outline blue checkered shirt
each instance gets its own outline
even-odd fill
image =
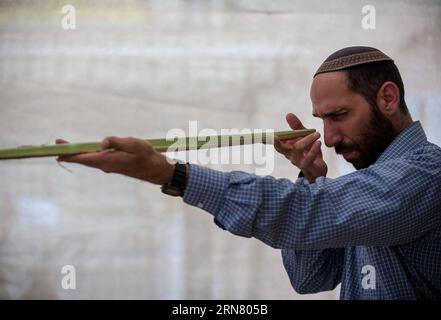
[[[217,225],[236,235],[257,238],[272,247],[281,249],[283,263],[294,289],[300,293],[314,293],[331,290],[341,283],[340,299],[428,299],[441,298],[441,148],[428,142],[420,122],[415,122],[408,128],[401,132],[375,163],[369,167],[334,179],[319,177],[315,183],[310,183],[304,178],[299,178],[294,182],[287,179],[278,179],[268,176],[261,177],[240,171],[222,172],[195,165],[190,165],[190,173],[184,197],[184,202],[198,207],[212,214]]]

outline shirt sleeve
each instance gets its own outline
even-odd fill
[[[295,291],[301,294],[307,294],[333,290],[341,281],[344,252],[344,249],[308,250],[301,251],[289,249],[283,249],[281,250],[284,267],[289,277],[291,284]]]
[[[441,191],[441,167],[439,159],[428,159],[420,155],[406,159],[397,159],[377,164],[336,179],[321,177],[311,184],[304,178],[299,178],[294,182],[287,179],[276,179],[270,176],[262,177],[238,171],[228,172],[221,172],[191,164],[189,179],[184,196],[185,203],[197,206],[213,215],[217,224],[234,234],[246,237],[254,237],[275,248],[301,250],[317,250],[361,245],[370,246],[389,246],[411,242],[440,224],[439,208],[441,204],[439,189]]]

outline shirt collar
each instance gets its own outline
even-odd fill
[[[397,158],[401,156],[407,152],[414,150],[427,142],[427,138],[423,129],[421,125],[420,121],[414,121],[413,124],[401,132],[386,149],[378,159],[376,162],[377,163]]]

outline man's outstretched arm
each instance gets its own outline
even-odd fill
[[[275,248],[306,250],[337,248],[358,245],[368,245],[389,246],[410,242],[425,234],[441,222],[438,212],[441,200],[438,193],[441,186],[440,156],[438,152],[416,153],[410,158],[399,158],[373,165],[368,168],[334,179],[320,177],[312,184],[302,177],[295,182],[287,179],[276,179],[270,176],[262,177],[242,172],[221,172],[196,165],[191,165],[184,200],[189,204],[200,207],[213,214],[218,223],[234,234],[246,237],[254,237]],[[64,157],[59,160],[84,164],[109,172],[119,173],[157,184],[167,183],[172,178],[174,167],[163,155],[157,152],[146,142],[133,138],[118,138],[111,137],[103,140],[103,152]]]

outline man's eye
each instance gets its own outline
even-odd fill
[[[336,114],[331,117],[336,120],[337,120],[342,118],[346,113],[347,112],[343,112],[343,113]]]

